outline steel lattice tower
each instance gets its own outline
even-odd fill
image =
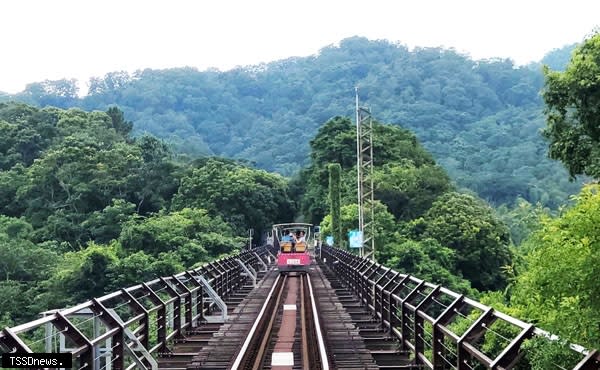
[[[362,245],[360,249],[360,255],[375,260],[375,243],[374,238],[375,234],[374,213],[374,195],[373,172],[373,125],[371,112],[369,108],[359,106],[358,88],[355,88],[356,98],[356,119],[357,141],[357,174],[359,229],[363,236]]]

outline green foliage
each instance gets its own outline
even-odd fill
[[[563,368],[575,368],[576,364],[581,360],[581,356],[569,348],[569,343],[562,341],[550,341],[542,337],[536,337],[524,342],[523,346],[524,358],[524,362],[530,367],[520,367],[516,370],[524,369],[529,370],[544,370],[557,367],[557,365]]]
[[[511,240],[515,246],[520,246],[529,236],[532,233],[538,229],[540,222],[540,218],[545,215],[549,215],[550,213],[549,209],[542,207],[540,203],[534,205],[521,198],[518,198],[514,206],[510,207],[506,205],[501,206],[496,209],[499,218],[510,228]]]
[[[341,165],[342,172],[340,196],[345,198],[347,191],[347,182],[343,177],[345,172],[356,164],[356,156],[355,152],[356,142],[356,132],[349,118],[335,117],[326,122],[319,130],[317,134],[310,143],[311,147],[311,163],[301,174],[297,180],[303,194],[302,203],[302,210],[304,215],[309,222],[318,223],[327,213],[327,190],[329,185],[328,164],[335,163]]]
[[[133,218],[124,224],[119,240],[125,251],[132,252],[143,251],[147,254],[157,257],[164,253],[175,252],[180,258],[183,264],[187,268],[197,263],[202,262],[221,255],[234,252],[241,244],[241,239],[234,237],[231,227],[219,217],[211,217],[205,209],[183,208],[182,210],[169,213],[161,212],[146,218]]]
[[[8,281],[12,280],[16,282],[33,282],[46,278],[49,267],[54,263],[56,256],[54,252],[41,247],[31,242],[30,237],[33,229],[30,224],[22,219],[15,219],[0,215],[0,257],[0,278]]]
[[[112,126],[115,130],[118,133],[125,137],[129,135],[133,127],[133,123],[125,120],[124,114],[121,110],[116,107],[110,107],[106,112],[110,117],[112,122]]]
[[[139,151],[134,147],[122,142],[108,148],[91,141],[89,137],[84,141],[71,137],[67,137],[63,146],[48,151],[28,168],[25,175],[30,179],[27,184],[17,190],[17,199],[27,205],[25,213],[36,228],[40,227],[39,236],[41,240],[56,238],[76,244],[85,241],[88,237],[80,227],[80,223],[92,212],[103,209],[111,203],[113,198],[127,198],[127,190],[135,179],[132,169],[141,165],[142,161]],[[61,230],[58,234],[57,229]]]
[[[418,238],[430,237],[436,239],[439,243],[456,251],[457,261],[457,270],[472,283],[473,287],[479,290],[498,290],[506,286],[506,278],[501,271],[502,266],[511,265],[511,257],[509,249],[509,232],[506,226],[496,219],[491,208],[479,200],[469,195],[451,192],[440,196],[423,217],[410,223],[411,233]]]
[[[578,43],[573,43],[551,51],[546,54],[541,61],[541,64],[547,66],[551,69],[557,71],[564,71],[569,63],[572,57],[574,51],[578,45]]]
[[[340,181],[341,166],[337,163],[331,163],[328,165],[329,175],[329,194],[328,201],[330,207],[331,221],[331,233],[333,236],[335,244],[340,247],[345,244],[342,232],[341,213],[341,204]]]
[[[58,134],[56,126],[58,119],[58,110],[50,108],[42,110],[23,104],[13,103],[0,103],[0,170],[7,170],[18,164],[29,166],[34,160],[40,156],[41,152],[49,147]]]
[[[135,176],[132,185],[134,196],[132,200],[137,206],[136,211],[140,214],[148,214],[170,206],[170,202],[178,188],[182,170],[180,165],[172,160],[172,153],[168,146],[162,141],[154,137],[148,135],[144,135],[135,139],[134,145],[141,150],[141,156],[143,160],[140,166],[132,169]]]
[[[381,40],[371,41],[358,36],[340,41],[339,46],[326,46],[317,55],[303,58],[296,57],[261,65],[237,68],[223,73],[215,70],[200,71],[190,68],[138,71],[132,74],[118,70],[90,80],[88,95],[77,100],[68,81],[46,81],[28,86],[25,92],[12,97],[42,106],[53,105],[64,108],[70,103],[88,110],[106,110],[116,104],[134,124],[134,134],[150,133],[170,142],[176,151],[194,157],[209,155],[248,159],[258,167],[288,175],[294,173],[307,163],[308,143],[324,122],[337,115],[353,115],[352,87],[359,85],[362,102],[370,106],[378,119],[411,129],[458,185],[473,190],[493,204],[512,203],[518,195],[530,202],[556,208],[579,189],[579,185],[566,183],[560,165],[546,158],[547,149],[538,131],[544,124],[539,90],[543,85],[543,75],[539,64],[517,67],[508,59],[473,60],[452,50],[437,48],[409,48],[404,45]],[[542,62],[561,69],[573,46],[546,55]],[[533,184],[537,189],[530,194],[523,184]],[[127,127],[114,124],[116,132],[127,132]],[[319,209],[307,213],[323,216],[327,210]],[[339,162],[344,170],[348,164],[336,159],[330,162]],[[352,165],[352,156],[344,156]],[[341,151],[353,151],[349,146]]]
[[[235,162],[213,158],[201,162],[199,167],[193,169],[183,176],[179,189],[173,200],[173,208],[178,209],[185,207],[193,207],[206,209],[213,215],[219,215],[226,221],[235,227],[237,235],[243,235],[250,228],[255,229],[255,235],[260,235],[260,230],[267,230],[273,223],[291,221],[294,215],[293,203],[289,197],[286,180],[281,176],[250,168]]]
[[[62,258],[57,260],[52,274],[48,280],[43,282],[43,292],[39,297],[38,304],[44,307],[59,308],[77,302],[81,302],[92,297],[98,297],[108,292],[109,278],[107,274],[111,267],[117,260],[116,250],[114,245],[107,247],[91,243],[86,248],[76,252],[65,253]]]
[[[107,273],[109,280],[108,290],[113,291],[137,284],[143,281],[149,281],[161,276],[169,276],[184,270],[185,269],[180,260],[175,253],[162,253],[157,257],[147,254],[143,251],[139,251],[134,253],[121,253],[124,255],[112,264]]]
[[[356,128],[348,118],[337,116],[327,121],[322,127],[320,127],[316,135],[310,142],[311,152],[310,157],[312,164],[319,164],[338,163],[342,169],[349,169],[356,165]]]
[[[472,122],[462,124],[460,132],[453,136],[442,139],[432,147],[424,140],[424,145],[429,147],[436,156],[440,165],[447,170],[451,178],[455,180],[459,188],[468,188],[475,192],[482,198],[495,205],[513,204],[516,198],[522,198],[531,203],[540,203],[555,210],[568,200],[569,195],[578,192],[581,182],[569,182],[567,174],[558,163],[545,158],[548,151],[547,144],[539,134],[544,125],[542,107],[536,106],[529,107],[511,107]]]
[[[193,172],[208,169],[200,160],[198,168],[175,160],[168,145],[164,141],[145,135],[133,139],[129,136],[131,125],[119,109],[112,107],[106,112],[86,112],[76,109],[38,108],[16,103],[0,103],[0,294],[7,299],[0,299],[0,322],[9,325],[31,319],[40,311],[67,306],[127,285],[180,271],[236,251],[242,240],[234,235],[246,232],[235,223],[235,230],[218,215],[225,214],[232,216],[230,221],[243,220],[256,225],[278,221],[284,216],[293,218],[293,204],[287,193],[287,181],[278,175],[273,175],[229,161],[214,159],[209,160],[213,173],[218,173],[221,165],[230,169],[219,181],[232,186],[211,189],[212,193],[189,194],[189,198],[184,197],[185,185],[177,198],[179,208],[169,211],[173,197],[178,192],[183,174],[187,174],[186,184],[192,183]],[[212,215],[207,210],[187,208],[194,202],[200,204],[213,204]],[[243,205],[237,209],[225,208],[233,203],[225,200],[231,194]]]
[[[88,231],[92,239],[99,243],[107,243],[118,238],[121,233],[122,226],[131,216],[135,214],[135,205],[124,200],[120,199],[113,199],[112,204],[106,207],[101,211],[95,211],[82,223],[82,227]]]
[[[370,106],[378,119],[411,129],[458,185],[472,189],[493,204],[512,203],[517,196],[555,208],[579,189],[578,184],[568,184],[560,165],[545,158],[547,150],[538,130],[543,127],[542,105],[538,90],[544,85],[540,65],[518,67],[507,59],[473,60],[452,50],[437,48],[409,48],[404,45],[380,40],[372,41],[357,36],[340,41],[339,46],[324,47],[316,56],[288,59],[261,65],[244,67],[225,72],[212,70],[201,72],[191,68],[139,71],[131,75],[124,72],[113,72],[91,81],[89,94],[77,103],[88,109],[104,109],[116,102],[135,125],[135,132],[149,132],[173,143],[178,151],[194,155],[213,155],[249,159],[259,167],[290,175],[307,163],[308,143],[324,122],[337,115],[352,116],[354,101],[351,92],[353,86],[361,86],[361,100]],[[341,155],[350,162],[332,158],[326,161],[341,163],[343,170],[352,165],[352,146],[345,146],[331,156]],[[565,53],[556,52],[547,56],[543,62],[559,66],[568,47]],[[328,210],[320,208],[304,213],[324,215]],[[536,190],[530,194],[523,184],[535,184]],[[326,192],[320,195],[326,200]]]
[[[393,126],[374,123],[373,146],[375,165],[373,176],[376,202],[375,213],[375,245],[377,261],[425,279],[441,283],[463,292],[473,292],[471,286],[482,290],[500,289],[507,285],[501,269],[511,264],[508,229],[497,219],[491,209],[482,202],[471,196],[450,192],[453,188],[444,170],[437,166],[431,156],[409,131]],[[311,142],[311,163],[301,174],[308,180],[303,183],[303,208],[308,219],[318,223],[321,215],[326,185],[332,181],[325,176],[333,163],[341,162],[342,196],[341,220],[343,236],[358,225],[358,206],[354,204],[356,177],[355,159],[356,131],[348,118],[336,117],[327,122]],[[334,234],[331,214],[323,217],[321,224],[323,235]]]
[[[170,201],[179,184],[179,166],[172,162],[170,149],[162,142],[146,135],[134,140],[128,137],[132,124],[124,120],[123,113],[113,106],[107,113],[97,112],[87,113],[77,109],[63,110],[52,108],[39,109],[21,104],[8,103],[0,105],[0,130],[4,135],[0,139],[0,210],[4,214],[15,217],[25,216],[33,227],[34,241],[67,241],[75,250],[91,240],[105,242],[118,236],[120,229],[108,215],[116,210],[110,208],[113,201],[135,204],[135,213],[147,214],[169,206]],[[106,217],[101,217],[100,212],[107,208]]]
[[[385,250],[381,254],[380,261],[386,265],[398,271],[411,274],[419,278],[435,284],[439,284],[452,290],[473,296],[475,294],[468,281],[462,278],[456,268],[456,252],[449,248],[443,246],[437,241],[433,239],[425,239],[421,241],[409,240],[404,239],[398,237],[397,241],[387,244]]]
[[[69,108],[73,106],[77,103],[79,90],[76,79],[62,79],[58,80],[45,80],[42,82],[36,82],[28,84],[23,92],[18,95],[23,101],[32,104],[37,104],[41,106],[53,106],[63,108]]]
[[[533,235],[530,241],[533,249],[526,257],[527,269],[518,278],[515,285],[512,303],[522,309],[527,319],[534,320],[542,327],[569,341],[596,348],[600,347],[600,335],[597,329],[600,324],[600,292],[598,282],[600,274],[600,236],[598,226],[600,222],[600,189],[598,185],[588,185],[576,199],[576,205],[557,218],[544,217],[540,230]]]
[[[550,142],[549,157],[561,160],[568,170],[571,177],[583,174],[596,178],[600,178],[600,49],[600,34],[597,33],[586,40],[574,51],[571,61],[564,72],[551,71],[547,66],[544,71],[546,79],[543,95],[546,106],[546,114],[547,126],[543,133]]]
[[[3,327],[9,327],[23,319],[29,317],[26,312],[23,312],[23,308],[28,306],[29,301],[32,297],[31,293],[27,289],[27,285],[28,284],[13,280],[0,280],[0,308],[3,308],[0,312],[0,324]]]
[[[399,163],[386,164],[374,173],[375,197],[387,205],[390,212],[399,220],[408,220],[421,216],[429,209],[436,198],[451,189],[450,181],[446,173],[441,167],[429,165],[415,166],[412,161],[408,160]]]

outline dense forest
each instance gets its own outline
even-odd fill
[[[33,319],[38,312],[71,304],[160,275],[167,275],[240,250],[248,229],[263,230],[271,224],[299,218],[321,224],[325,234],[343,235],[357,223],[357,207],[354,194],[356,133],[352,120],[352,99],[340,98],[356,78],[378,120],[374,124],[376,260],[393,268],[451,288],[559,335],[565,341],[600,349],[600,294],[597,278],[600,274],[600,187],[592,180],[567,204],[567,195],[577,193],[579,185],[568,180],[577,177],[600,179],[600,78],[600,35],[592,36],[576,49],[565,67],[565,49],[548,55],[548,67],[532,66],[517,68],[508,61],[473,61],[448,49],[417,49],[410,51],[400,45],[352,37],[309,58],[298,58],[230,72],[184,70],[142,71],[134,75],[118,73],[93,80],[89,95],[78,99],[73,81],[49,81],[31,85],[16,98],[34,103],[0,102],[0,319],[0,327]],[[575,360],[564,342],[530,341],[523,369],[548,369],[553,363],[568,368]],[[334,211],[329,189],[334,171],[340,179],[338,209]],[[333,217],[340,221],[341,230],[333,230]],[[484,343],[487,349],[500,346],[499,342]],[[337,247],[347,247],[340,236]]]
[[[38,108],[18,103],[0,103],[0,257],[0,327],[34,318],[37,313],[53,307],[61,307],[151,278],[170,274],[239,250],[246,242],[247,229],[254,228],[259,233],[262,228],[276,222],[290,220],[295,212],[295,205],[289,195],[287,180],[279,175],[252,168],[242,163],[225,159],[209,158],[188,162],[177,161],[165,143],[151,136],[130,137],[132,123],[125,120],[122,112],[115,108],[88,113],[78,109]]]
[[[354,86],[359,86],[362,104],[370,106],[376,119],[411,129],[460,188],[468,188],[495,205],[512,204],[519,198],[555,209],[580,189],[580,183],[571,183],[560,165],[547,159],[547,147],[539,133],[544,124],[543,105],[539,93],[543,83],[541,63],[556,69],[563,69],[575,45],[550,52],[539,64],[517,67],[509,60],[474,60],[451,49],[433,48],[416,48],[411,50],[400,44],[354,37],[324,48],[316,56],[296,57],[261,65],[242,67],[226,72],[215,70],[200,71],[190,68],[159,70],[141,70],[134,73],[114,72],[90,80],[87,95],[79,99],[76,80],[45,81],[31,84],[21,93],[10,97],[36,106],[77,107],[87,110],[105,110],[116,104],[133,123],[136,136],[147,132],[168,141],[176,152],[196,156],[205,154],[248,160],[258,167],[289,176],[308,163],[309,142],[323,123],[336,115],[353,116]],[[294,150],[282,150],[282,142],[295,142]]]

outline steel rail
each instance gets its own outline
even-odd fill
[[[239,368],[253,339],[258,327],[261,322],[272,296],[276,290],[279,286],[281,275],[278,275],[271,289],[268,294],[262,307],[254,323],[249,332],[232,365],[231,369],[234,370],[240,369]]]
[[[318,312],[316,305],[314,293],[309,275],[306,275],[310,294],[311,304],[314,323],[315,330],[316,330],[318,346],[320,357],[321,362],[321,366],[323,370],[329,370],[329,365],[327,353],[320,324]]]
[[[276,298],[271,305],[269,318],[262,336],[259,347],[253,362],[252,370],[259,370],[263,364],[266,350],[269,342],[272,336],[272,332],[273,326],[276,320],[276,313],[281,304],[283,293],[285,291],[287,291],[288,283],[288,275],[286,275],[281,283],[281,287],[277,293],[277,297]]]
[[[309,365],[308,338],[307,328],[306,307],[305,287],[305,278],[303,275],[300,281],[300,291],[301,313],[301,330],[302,354],[302,358],[303,370],[310,370]]]

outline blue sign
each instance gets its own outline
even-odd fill
[[[334,240],[333,236],[327,236],[325,242],[328,246],[333,246]]]
[[[351,248],[361,248],[363,244],[363,236],[362,231],[356,230],[352,230],[348,232],[349,242],[350,249]]]

